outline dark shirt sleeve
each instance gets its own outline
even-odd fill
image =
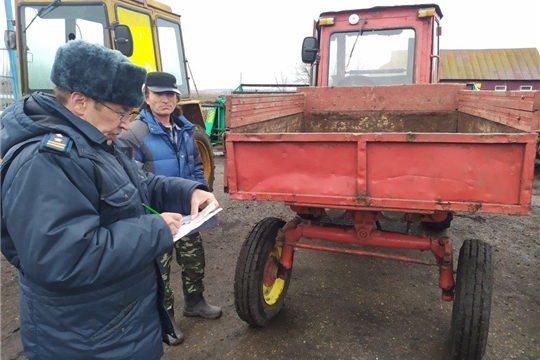
[[[140,267],[148,265],[157,257],[170,250],[173,245],[172,235],[166,223],[160,216],[146,215],[125,218],[104,227],[100,225],[100,215],[92,200],[98,196],[96,186],[83,169],[70,158],[44,152],[31,157],[19,167],[9,188],[2,191],[4,197],[2,202],[3,218],[20,260],[20,269],[28,279],[50,290],[57,291],[114,283],[137,272]],[[178,195],[178,199],[190,192],[189,186],[176,186],[182,193]],[[153,188],[154,193],[164,191],[164,183]],[[181,206],[186,207],[186,200]]]
[[[142,150],[140,145],[134,134],[131,130],[124,130],[122,132],[117,140],[121,146],[129,146],[132,150],[133,159],[134,159],[140,162],[144,162],[144,158]]]
[[[200,189],[208,191],[208,187],[199,182],[177,177],[167,177],[146,172],[146,176],[148,181],[148,194],[153,208],[161,212],[176,212],[185,215],[189,215],[191,211],[191,195],[195,189]]]

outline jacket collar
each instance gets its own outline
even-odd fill
[[[150,132],[154,134],[165,134],[161,123],[153,116],[152,112],[144,108],[137,117],[136,120],[140,120],[144,122],[148,125]],[[182,115],[178,117],[172,119],[176,124],[183,129],[193,129],[193,124]]]
[[[70,124],[66,126],[64,121],[64,125],[62,125],[62,121],[48,125],[52,129],[61,131],[70,137],[74,142],[78,151],[80,156],[86,157],[91,156],[91,157],[95,156],[95,152],[90,143],[95,143],[102,147],[107,146],[107,137],[91,124],[75,115],[64,106],[56,101],[55,98],[47,94],[39,94],[43,96],[35,96],[31,95],[41,107],[42,107],[53,116],[60,119],[65,119]]]

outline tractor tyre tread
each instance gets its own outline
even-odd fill
[[[493,283],[492,249],[490,245],[478,240],[465,240],[460,250],[457,273],[456,290],[452,313],[452,325],[451,329],[452,339],[452,360],[465,360],[482,359],[486,348],[489,329]]]
[[[268,217],[258,222],[252,229],[248,235],[241,248],[237,262],[235,272],[234,290],[235,306],[237,313],[242,320],[251,325],[262,327],[266,325],[272,314],[265,313],[263,308],[261,296],[262,280],[262,275],[266,261],[266,259],[261,259],[264,255],[265,247],[274,246],[277,231],[285,225],[284,221],[278,218]]]

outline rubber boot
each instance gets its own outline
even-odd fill
[[[203,293],[197,293],[193,294],[185,294],[184,308],[183,315],[187,317],[202,317],[208,319],[219,319],[222,315],[222,308],[208,304],[207,304],[202,294]]]
[[[167,312],[172,322],[175,334],[176,334],[177,338],[175,338],[169,335],[167,335],[171,346],[176,346],[181,344],[184,340],[184,335],[176,323],[175,319],[174,318],[174,309],[169,309],[171,310],[167,310]]]

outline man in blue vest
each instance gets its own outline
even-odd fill
[[[182,109],[177,105],[180,99],[180,92],[176,86],[176,78],[171,74],[163,72],[149,72],[144,86],[145,102],[139,115],[132,123],[129,130],[121,133],[120,138],[126,141],[132,147],[135,159],[143,163],[144,169],[157,175],[163,175],[183,178],[193,180],[206,185],[202,163],[198,148],[193,136],[194,125],[182,115]],[[181,266],[184,298],[183,316],[198,316],[209,319],[217,319],[223,314],[220,307],[207,304],[203,295],[204,287],[203,283],[205,264],[204,250],[201,236],[198,232],[187,236],[175,243],[176,261]],[[170,287],[170,275],[173,250],[163,256],[161,260],[163,279],[166,285],[165,306],[170,316],[174,319],[174,294]],[[170,338],[171,345],[179,345],[184,339],[178,326],[173,322],[178,339]]]

